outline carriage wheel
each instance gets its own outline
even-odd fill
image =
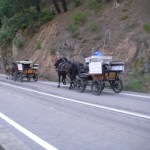
[[[38,75],[36,73],[33,77],[33,79],[36,83],[38,80]]]
[[[15,71],[13,75],[13,80],[16,81],[17,81],[18,75],[17,71],[16,73]]]
[[[14,81],[17,81],[17,77],[16,74],[13,78]]]
[[[120,93],[123,89],[123,84],[121,80],[119,79],[117,80],[111,81],[110,83],[111,87],[115,93]]]
[[[85,85],[83,79],[78,79],[76,83],[76,88],[78,92],[82,93],[84,90],[85,89]]]
[[[99,95],[100,94],[102,90],[102,86],[101,81],[97,80],[95,80],[92,82],[91,89],[93,94],[95,95]]]
[[[23,78],[22,74],[20,74],[19,79],[20,82],[23,82]]]
[[[27,81],[30,81],[31,77],[29,76],[27,76]]]
[[[102,91],[105,87],[105,82],[103,80],[101,84],[102,85],[102,89],[101,89]]]

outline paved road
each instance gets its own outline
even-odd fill
[[[6,80],[4,76],[0,76],[0,126],[16,137],[20,144],[24,145],[25,149],[34,150],[53,150],[57,149],[62,150],[135,150],[150,150],[150,95],[144,94],[122,92],[121,94],[115,94],[111,91],[107,90],[103,91],[100,96],[94,96],[88,88],[83,94],[78,93],[74,90],[69,90],[67,86],[63,86],[58,89],[56,83],[40,81],[38,82],[15,82],[11,80]],[[15,148],[12,150],[19,150],[19,148]]]

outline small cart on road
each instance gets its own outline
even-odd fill
[[[17,70],[14,74],[14,77],[13,77],[15,81],[18,80],[21,82],[23,82],[23,81],[26,77],[27,81],[31,81],[29,80],[33,79],[33,81],[37,81],[38,79],[38,71],[39,65],[37,64],[35,64],[31,61],[16,61],[16,64]]]
[[[79,78],[76,83],[76,87],[78,92],[82,93],[88,85],[91,87],[91,90],[94,95],[99,95],[106,86],[106,84],[110,86],[115,93],[120,93],[123,89],[123,85],[122,81],[120,77],[120,74],[124,72],[124,64],[123,62],[113,61],[111,56],[92,56],[85,59],[86,63],[88,63],[88,72],[83,68],[80,69]],[[110,84],[107,84],[108,83]]]

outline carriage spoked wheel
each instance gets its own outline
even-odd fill
[[[75,88],[76,86],[77,79],[74,79],[71,83],[71,89]]]
[[[78,79],[76,82],[76,88],[78,92],[82,93],[85,89],[86,87],[84,83],[83,79]]]
[[[19,79],[20,82],[23,82],[23,76],[24,75],[20,74]]]
[[[100,94],[102,90],[102,86],[101,81],[97,80],[95,80],[92,82],[91,89],[93,94],[95,95],[99,95]]]
[[[15,71],[12,78],[12,80],[17,81],[18,75]]]
[[[120,93],[123,89],[123,84],[121,80],[120,79],[116,79],[118,80],[110,81],[110,85],[114,92],[116,93]]]
[[[33,79],[36,83],[38,80],[38,75],[36,73],[33,77]]]
[[[27,76],[27,81],[30,81],[31,77],[29,76]]]
[[[103,80],[101,84],[102,85],[102,89],[101,89],[102,91],[105,87],[105,82]]]

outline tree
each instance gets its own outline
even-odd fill
[[[52,2],[53,2],[56,9],[59,14],[61,13],[61,11],[58,4],[56,0],[52,0]]]
[[[41,0],[35,0],[34,2],[33,0],[33,5],[35,5],[37,12],[38,13],[42,12],[41,11],[41,9],[40,4]]]
[[[59,14],[61,13],[61,9],[59,8],[58,1],[56,0],[52,0],[53,3],[56,9]],[[62,6],[64,10],[64,12],[68,11],[67,6],[66,0],[59,0],[62,2]]]
[[[62,1],[62,5],[64,10],[64,12],[68,11],[67,7],[66,0],[60,0]]]

